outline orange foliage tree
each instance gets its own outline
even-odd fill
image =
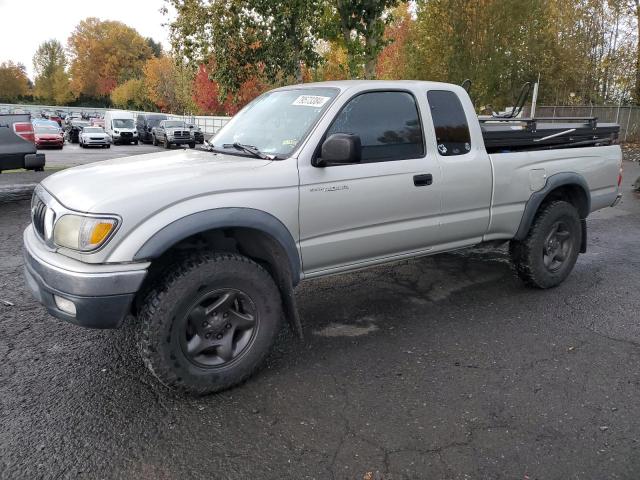
[[[411,26],[413,21],[407,3],[401,3],[392,12],[393,18],[392,22],[386,26],[383,39],[386,45],[378,56],[376,68],[376,78],[381,79],[390,80],[406,78],[406,67],[408,60],[406,52],[406,48]]]
[[[225,112],[223,104],[219,99],[220,91],[218,83],[210,79],[209,69],[202,63],[199,67],[193,83],[193,100],[198,109],[198,113],[202,115],[217,115]]]
[[[102,21],[96,18],[87,18],[79,23],[68,40],[68,48],[71,55],[70,73],[72,78],[72,88],[78,94],[94,97],[107,96],[119,84],[129,79],[139,77],[146,60],[152,56],[152,51],[147,42],[136,30],[120,22],[114,21]]]

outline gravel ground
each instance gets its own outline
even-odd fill
[[[135,350],[134,325],[115,331],[86,330],[55,320],[28,296],[22,277],[21,232],[28,223],[28,202],[0,203],[0,465],[0,478],[263,479],[636,479],[640,470],[640,293],[640,251],[640,199],[629,190],[630,178],[640,176],[638,165],[627,162],[624,201],[618,207],[597,212],[589,219],[589,247],[564,285],[549,291],[528,290],[513,276],[504,251],[467,250],[304,283],[296,290],[307,338],[300,343],[284,332],[264,370],[241,387],[216,395],[197,399],[176,395],[159,386],[145,369]]]

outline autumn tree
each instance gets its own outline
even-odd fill
[[[172,44],[178,55],[194,63],[206,63],[215,58],[216,68],[209,73],[220,87],[220,95],[225,96],[230,92],[235,95],[246,82],[252,82],[258,77],[270,84],[279,84],[302,81],[303,66],[314,66],[320,58],[315,50],[315,14],[320,0],[166,0],[176,9],[177,17],[170,23]]]
[[[131,79],[116,87],[111,93],[110,97],[113,104],[121,109],[145,110],[153,107],[153,103],[149,100],[145,83],[143,79]]]
[[[41,100],[58,104],[65,104],[74,98],[71,93],[69,78],[66,69],[67,62],[65,53],[63,48],[59,41],[53,39],[44,42],[39,46],[34,55],[33,60],[34,69],[36,74],[34,90],[34,95]]]
[[[195,110],[192,91],[193,86],[192,81],[193,75],[189,68],[183,65],[177,64],[172,57],[166,56],[158,58],[155,57],[148,60],[144,67],[144,82],[148,97],[157,107],[164,111],[183,114]]]
[[[10,61],[0,63],[0,101],[9,102],[14,102],[30,93],[30,83],[26,73],[26,69],[24,65]]]
[[[220,100],[220,93],[218,84],[210,78],[210,74],[206,65],[201,64],[198,69],[197,73],[194,78],[193,85],[193,100],[198,109],[198,113],[202,115],[218,115],[225,113],[223,104]]]
[[[398,4],[398,0],[329,0],[324,3],[324,11],[321,32],[322,37],[328,40],[336,40],[341,42],[347,53],[347,62],[350,78],[358,78],[363,76],[370,79],[375,77],[378,55],[385,46],[384,37],[385,26],[393,19],[390,10]]]
[[[391,22],[386,26],[383,38],[385,46],[381,51],[378,56],[376,68],[376,78],[393,80],[406,78],[406,68],[408,60],[406,53],[409,36],[413,21],[409,9],[408,3],[401,3],[393,10]]]
[[[71,54],[71,63],[70,70],[73,88],[78,94],[94,97],[106,96],[119,84],[129,79],[140,77],[146,60],[152,56],[152,51],[147,42],[136,30],[120,22],[114,21],[102,21],[96,18],[87,18],[79,23],[68,40],[68,47]]]

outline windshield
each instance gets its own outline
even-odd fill
[[[102,128],[92,127],[85,127],[83,130],[83,132],[88,133],[103,133],[103,129]]]
[[[41,126],[36,126],[35,131],[38,134],[59,134],[60,130],[61,129],[51,126],[43,126],[39,125]]]
[[[225,149],[225,153],[239,153],[230,145],[237,143],[256,147],[260,152],[280,158],[284,158],[292,152],[315,124],[337,94],[339,90],[331,88],[306,88],[267,92],[256,99],[239,112],[211,141],[215,149]]]
[[[151,127],[157,126],[160,122],[166,118],[167,117],[148,117],[147,121],[147,125]]]
[[[165,121],[164,123],[164,127],[167,128],[185,128],[185,126],[184,122],[178,121]]]
[[[134,123],[133,119],[113,119],[112,122],[113,128],[128,128],[133,129],[134,127]]]

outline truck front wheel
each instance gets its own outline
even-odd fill
[[[522,241],[512,240],[510,244],[510,255],[518,276],[529,286],[543,289],[557,286],[565,280],[572,270],[577,260],[581,243],[581,228],[579,215],[575,207],[566,201],[553,201],[540,208],[526,238]]]
[[[141,331],[138,344],[145,364],[159,381],[170,388],[200,395],[220,391],[238,384],[248,378],[263,362],[278,334],[282,321],[281,298],[273,279],[265,269],[248,258],[233,254],[213,254],[204,252],[194,254],[174,267],[146,296],[139,314]]]

